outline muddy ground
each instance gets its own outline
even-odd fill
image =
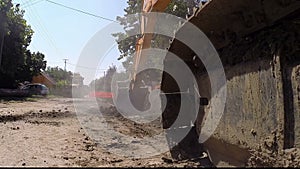
[[[198,159],[177,161],[172,159],[168,151],[157,155],[144,158],[130,157],[125,157],[111,152],[107,147],[117,145],[114,139],[105,139],[100,143],[94,140],[84,125],[75,109],[72,99],[51,97],[45,98],[34,98],[23,100],[0,100],[0,147],[1,151],[0,156],[0,166],[43,166],[47,167],[64,166],[118,167],[197,167],[206,166]],[[137,139],[158,134],[162,131],[159,120],[149,124],[137,124],[121,116],[118,113],[114,114],[114,109],[108,106],[104,107],[108,113],[104,118],[106,123],[116,131],[125,135],[131,136]],[[270,152],[253,152],[253,156],[249,161],[249,166],[266,166],[270,165],[277,166],[299,166],[297,159],[300,155],[298,150],[292,149],[284,155],[270,156]],[[77,100],[77,101],[86,105],[86,100]],[[230,164],[223,163],[221,166],[230,166]],[[286,159],[278,160],[278,158],[285,156]],[[141,151],[147,153],[147,148]]]

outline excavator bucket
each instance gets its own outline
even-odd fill
[[[285,17],[291,15],[299,10],[300,6],[300,0],[232,0],[210,0],[197,11],[190,19],[188,20],[194,24],[207,35],[217,49],[225,46],[234,41],[238,38],[248,35],[266,27],[271,26]]]
[[[188,20],[202,31],[206,35],[217,50],[224,48],[230,44],[236,42],[240,39],[266,28],[273,26],[287,18],[299,17],[300,9],[300,0],[210,0],[198,9]],[[180,97],[184,97],[184,95],[178,96],[179,88],[174,87],[175,81],[165,72],[163,76],[161,88],[163,92],[170,93],[168,96],[166,105],[162,116],[163,126],[170,133],[171,133],[168,139],[172,141],[176,134],[175,134],[178,130],[172,128],[179,128],[183,125],[171,128],[172,125],[177,118],[180,110],[180,104],[182,104]],[[183,25],[177,32],[168,49],[170,54],[165,57],[164,64],[164,70],[168,70],[174,67],[173,58],[171,58],[175,55],[185,62],[194,73],[195,77],[199,77],[200,71],[203,67],[197,67],[193,65],[195,53],[182,42],[176,39],[176,37],[194,38],[193,33],[185,30],[189,28],[187,25]],[[201,129],[196,133],[192,127],[193,133],[189,134],[178,144],[179,148],[170,150],[174,159],[180,155],[192,154],[184,152],[192,146],[188,144],[195,140],[197,134],[200,134]],[[190,103],[190,105],[195,104],[206,105],[211,100],[200,99],[200,103],[196,102]],[[202,119],[206,112],[202,110],[198,112]],[[209,84],[206,86],[202,86],[203,90],[210,90]],[[195,122],[195,126],[201,126],[202,120]],[[191,81],[189,89],[192,89],[193,85]],[[194,148],[197,144],[195,142],[193,146]],[[190,78],[182,77],[188,80]],[[201,81],[200,77],[197,81]],[[192,39],[196,41],[198,39]]]

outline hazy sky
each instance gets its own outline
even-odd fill
[[[52,67],[58,66],[64,69],[65,65],[63,59],[68,59],[66,66],[66,69],[73,72],[76,64],[80,66],[80,63],[77,63],[79,57],[84,47],[91,38],[100,30],[112,22],[83,13],[85,12],[113,20],[116,20],[116,16],[123,16],[125,7],[127,6],[126,0],[53,0],[49,1],[45,0],[13,0],[14,4],[19,3],[25,11],[25,18],[34,31],[34,33],[30,47],[30,50],[35,51],[39,51],[45,54],[48,65]],[[113,64],[118,66],[122,63],[116,60],[119,54],[116,46],[114,49],[110,51],[101,68],[97,71],[100,77],[103,73],[103,69],[107,69],[109,65]],[[84,12],[79,12],[66,8],[68,7],[76,9],[83,11]],[[50,2],[54,2],[66,6],[64,7]]]

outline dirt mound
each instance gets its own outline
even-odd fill
[[[300,165],[300,149],[297,149],[293,148],[284,151],[281,153],[271,153],[267,151],[255,151],[252,153],[252,157],[250,158],[248,162],[248,166],[253,167],[299,167]]]
[[[264,144],[259,146],[258,150],[254,150],[251,152],[251,156],[248,161],[247,165],[251,167],[299,167],[300,165],[300,149],[295,148],[287,149],[280,151],[276,140],[276,135],[273,136],[275,137],[270,137],[265,139]]]
[[[100,110],[106,119],[106,120],[110,126],[111,125],[116,131],[126,135],[133,136],[140,138],[141,138],[148,136],[149,137],[160,134],[163,131],[160,118],[158,118],[150,123],[138,123],[122,116],[114,106],[107,107],[109,108],[100,107]]]

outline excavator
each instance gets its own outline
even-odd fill
[[[235,42],[236,40],[247,36],[265,28],[273,26],[278,22],[299,12],[300,6],[300,1],[296,0],[209,0],[196,7],[192,15],[187,18],[189,22],[195,25],[204,32],[217,51],[226,46]],[[164,102],[162,102],[164,109],[162,115],[162,124],[164,129],[168,131],[167,136],[170,143],[172,157],[177,159],[185,157],[188,158],[198,158],[205,151],[203,145],[198,142],[198,137],[200,132],[196,126],[200,125],[205,117],[205,112],[203,107],[209,104],[209,98],[199,97],[194,87],[193,81],[187,83],[192,83],[186,86],[186,90],[191,92],[187,95],[181,91],[175,81],[170,74],[163,72],[160,88],[163,93],[168,93]],[[150,33],[144,33],[146,28],[148,32],[155,29],[156,17],[147,17],[147,13],[154,12],[164,12],[172,0],[143,0],[142,5],[141,31],[141,37],[136,43],[136,54],[134,57],[134,70],[130,77],[131,82],[129,89],[130,100],[135,107],[140,110],[144,110],[148,108],[145,103],[148,98],[148,89],[144,87],[143,80],[144,77],[142,73],[137,73],[140,68],[146,63],[147,58],[142,51],[151,48],[151,41],[154,35]],[[203,69],[203,64],[201,67],[201,61],[195,59],[195,53],[184,44],[175,38],[178,36],[184,36],[180,30],[185,29],[184,23],[173,38],[168,49],[169,52],[179,56],[182,61],[188,66],[195,76]],[[197,120],[194,124],[190,125],[190,121],[184,121],[176,127],[172,126],[177,117],[180,110],[181,100],[188,100],[191,108],[191,112],[200,112],[197,114],[191,114],[191,116],[196,116]],[[188,125],[192,127],[184,139],[172,144],[173,137],[180,127]],[[173,54],[167,54],[164,60],[164,69],[176,66],[176,60],[174,64]],[[199,110],[195,110],[196,104],[198,104]],[[188,77],[181,77],[186,79],[188,82]],[[186,112],[188,116],[190,112]],[[211,87],[208,84],[207,88]]]

